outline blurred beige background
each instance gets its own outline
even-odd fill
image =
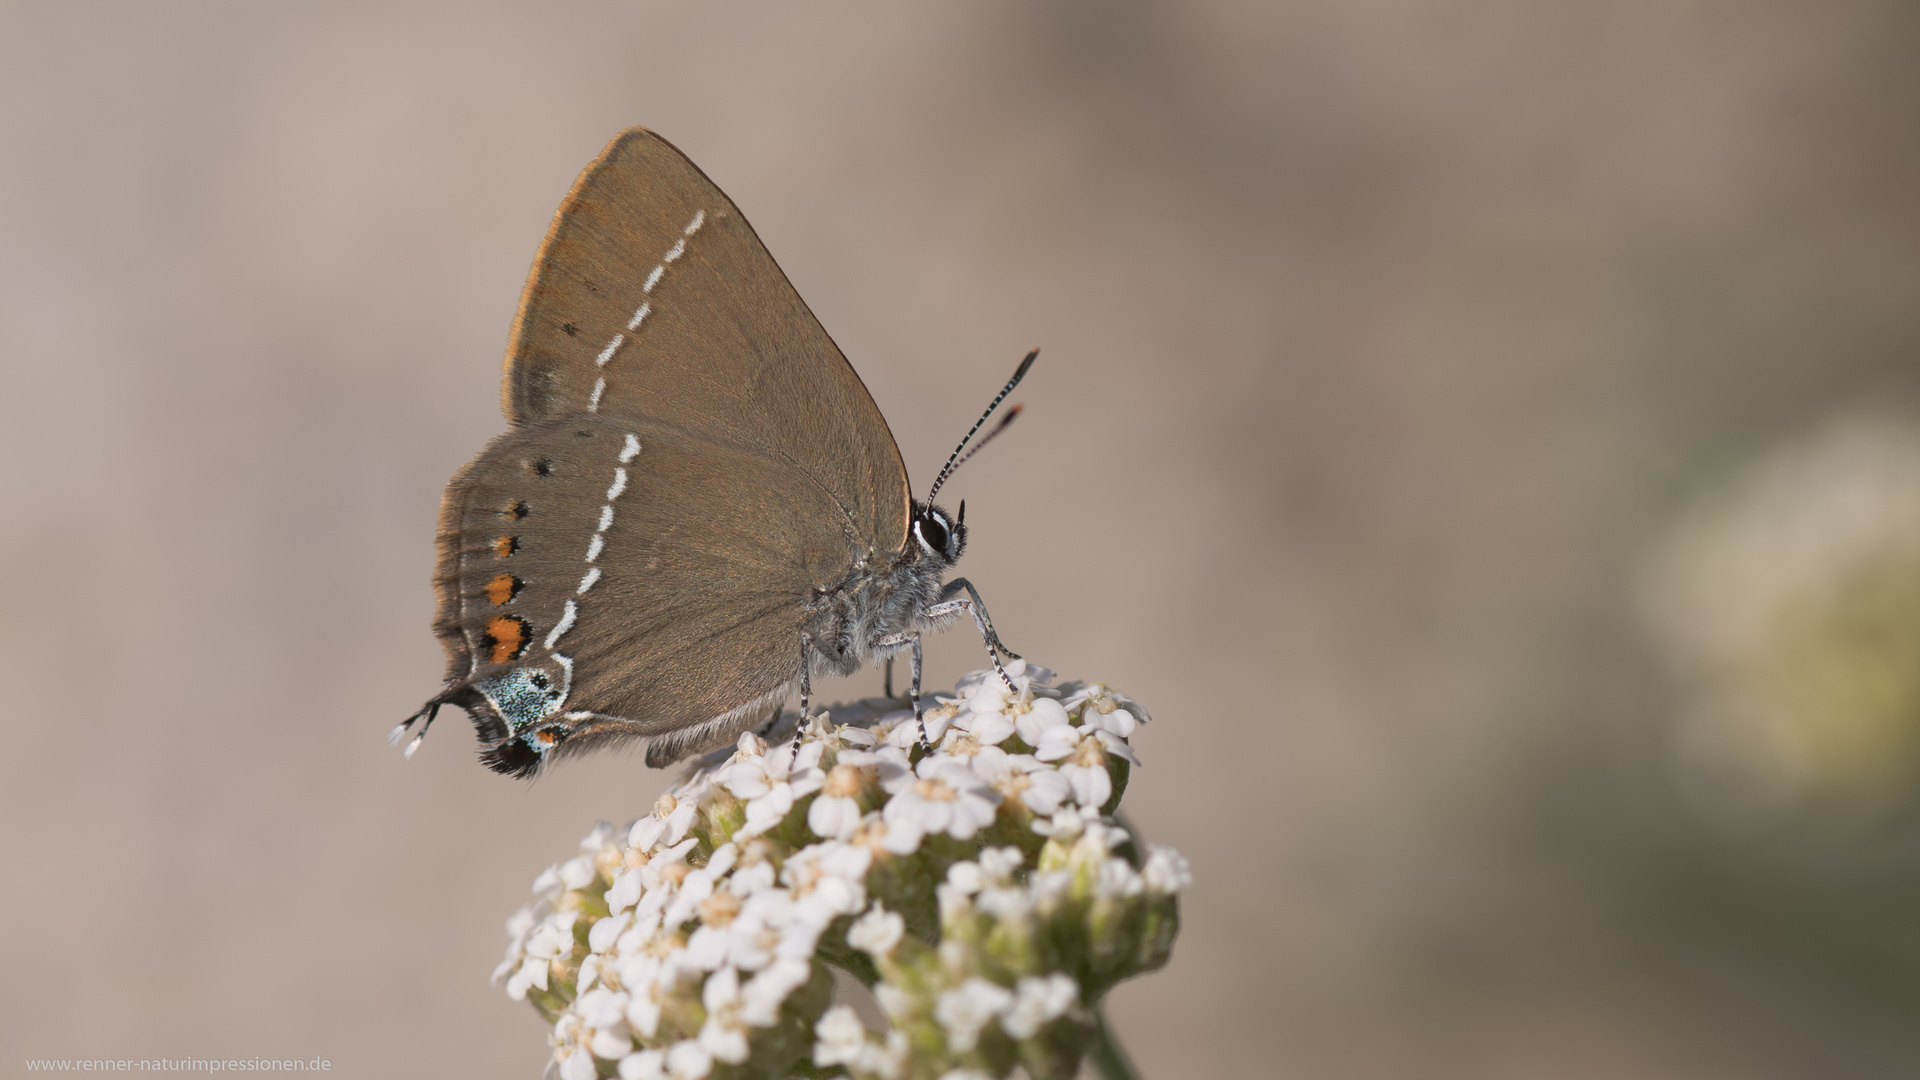
[[[628,756],[578,762],[529,787],[484,772],[457,714],[407,763],[383,736],[437,686],[443,660],[427,628],[435,505],[445,478],[498,429],[497,366],[527,264],[570,180],[618,128],[645,122],[678,143],[742,206],[889,416],[919,488],[1026,347],[1043,345],[1021,423],[959,477],[974,537],[965,566],[1014,646],[1070,676],[1107,679],[1155,710],[1128,805],[1149,835],[1190,855],[1196,878],[1172,967],[1115,993],[1114,1013],[1149,1077],[1867,1078],[1920,1076],[1920,830],[1896,808],[1863,827],[1731,824],[1687,795],[1670,747],[1685,692],[1639,613],[1648,553],[1701,491],[1851,408],[1911,417],[1920,305],[1920,16],[1896,0],[1543,4],[1493,0],[954,3],[10,3],[0,10],[0,363],[5,363],[4,720],[12,761],[0,786],[0,1040],[11,1076],[26,1056],[327,1056],[340,1076],[537,1077],[547,1053],[540,1022],[485,981],[530,881],[595,822],[643,813],[666,779]],[[935,685],[973,666],[978,644],[956,631],[931,650]]]

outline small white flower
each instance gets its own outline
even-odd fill
[[[578,911],[555,912],[546,918],[529,936],[525,949],[528,958],[549,961],[570,956],[574,945],[572,928],[578,917]],[[546,987],[543,979],[540,986]]]
[[[634,1042],[626,1025],[622,1022],[612,1026],[595,1030],[589,1047],[593,1056],[608,1060],[618,1061],[633,1050]]]
[[[1045,977],[1023,977],[1017,984],[1013,1002],[1001,1016],[1001,1027],[1015,1039],[1025,1039],[1037,1033],[1044,1025],[1065,1014],[1079,999],[1079,989],[1075,981],[1065,974],[1056,973]]]
[[[707,979],[701,996],[708,1016],[699,1034],[699,1045],[715,1060],[735,1064],[745,1061],[749,1052],[746,1025],[740,1014],[743,1002],[736,973],[730,968],[723,968]]]
[[[1095,682],[1085,684],[1079,689],[1067,695],[1062,704],[1069,711],[1084,705],[1082,713],[1083,723],[1106,727],[1122,737],[1131,737],[1132,730],[1117,730],[1122,727],[1148,723],[1152,719],[1139,704],[1127,696]],[[1116,712],[1124,712],[1124,717],[1111,715]]]
[[[1010,690],[1004,681],[994,676],[989,676],[972,685],[963,695],[966,711],[979,717],[1004,716],[1013,710],[1021,698],[1018,688]]]
[[[589,931],[589,949],[596,954],[603,954],[609,952],[632,920],[631,913],[619,913],[597,920]]]
[[[820,794],[808,808],[808,827],[817,836],[844,841],[852,836],[863,815],[859,803],[859,796],[866,787],[867,782],[859,767],[841,762],[828,774]]]
[[[1105,898],[1123,898],[1137,895],[1144,889],[1139,875],[1125,859],[1113,856],[1099,863],[1094,880],[1094,895]]]
[[[557,1059],[559,1080],[594,1080],[597,1075],[591,1052],[584,1048],[578,1048]]]
[[[641,953],[655,940],[660,930],[660,910],[662,903],[643,900],[633,913],[634,923],[620,935],[613,948],[614,956],[629,958]]]
[[[917,820],[901,819],[894,821],[879,820],[875,824],[880,849],[891,854],[903,856],[912,854],[917,850],[925,835],[925,831]],[[876,813],[868,817],[879,818],[880,814]],[[868,822],[863,821],[863,828],[867,826]]]
[[[904,937],[905,928],[903,916],[888,910],[876,901],[868,911],[850,925],[846,934],[848,945],[866,952],[878,960],[885,959]]]
[[[520,956],[511,955],[496,966],[490,978],[490,984],[495,985],[500,985],[503,979],[507,977],[524,958]]]
[[[955,927],[971,917],[973,913],[972,894],[956,886],[950,882],[944,882],[936,886],[936,895],[940,917],[944,926]]]
[[[1015,873],[1023,865],[1024,856],[1018,848],[1009,846],[983,849],[977,857],[977,862],[986,882],[994,884],[1005,884],[1011,881]]]
[[[748,733],[742,737],[742,757],[718,774],[716,781],[747,802],[747,820],[740,833],[747,836],[757,835],[777,826],[799,799],[819,789],[825,781],[825,774],[817,767],[824,747],[817,741],[803,742],[795,752],[785,744],[771,752],[746,754]]]
[[[1086,818],[1076,806],[1069,804],[1060,808],[1049,818],[1036,818],[1031,826],[1034,832],[1047,836],[1064,843],[1074,840],[1084,832],[1086,825]]]
[[[1132,843],[1132,836],[1126,829],[1106,823],[1098,818],[1091,818],[1086,821],[1082,838],[1077,842],[1074,857],[1090,863],[1103,859],[1109,854]]]
[[[980,891],[985,886],[985,878],[978,863],[962,860],[951,865],[946,876],[946,884],[961,895],[970,896]]]
[[[1036,814],[1051,815],[1072,798],[1072,786],[1054,767],[1026,754],[1010,755],[990,747],[992,754],[984,750],[973,758],[973,769],[1005,798],[1018,798]]]
[[[787,860],[781,870],[780,879],[791,888],[797,903],[823,925],[834,916],[857,914],[866,904],[864,879],[872,859],[872,853],[864,847],[833,841],[824,841],[803,849]]]
[[[674,1044],[666,1051],[666,1063],[667,1073],[671,1080],[703,1080],[712,1070],[713,1058],[699,1041],[683,1040]]]
[[[812,965],[805,960],[781,959],[754,976],[741,991],[742,1001],[740,1016],[742,1022],[753,1026],[768,1027],[778,1024],[781,1006],[790,994],[806,984],[812,978]]]
[[[968,768],[940,755],[923,759],[913,774],[894,783],[892,798],[881,813],[889,824],[910,825],[925,833],[944,832],[956,839],[968,840],[993,820],[1000,796]]]
[[[506,933],[518,942],[523,942],[526,935],[547,912],[547,907],[543,902],[537,912],[535,907],[523,907],[507,920]]]
[[[735,843],[729,842],[719,846],[709,858],[702,870],[716,880],[729,873],[740,860],[740,849]]]
[[[575,1010],[583,1024],[590,1028],[609,1027],[624,1021],[624,1011],[629,995],[602,988],[581,993],[576,1000]]]
[[[1149,845],[1149,854],[1141,870],[1141,876],[1145,889],[1151,894],[1166,895],[1183,890],[1192,884],[1192,877],[1188,861],[1173,848],[1161,845]]]
[[[953,739],[956,731],[969,735],[975,743],[984,746],[997,745],[1016,733],[1016,723],[1003,712],[963,714],[955,719],[953,727],[947,734],[949,740]]]
[[[532,906],[520,908],[507,922],[506,928],[510,941],[503,960],[492,973],[492,982],[497,985],[513,971],[523,963],[526,958],[525,947],[534,931],[551,911],[551,906],[544,900]],[[524,983],[515,999],[520,1001],[524,996],[525,988]]]
[[[837,764],[873,769],[882,786],[888,788],[902,777],[911,774],[912,768],[908,749],[890,744],[876,746],[871,749],[859,749],[843,751],[837,756]]]
[[[975,1048],[981,1029],[1012,1002],[1012,995],[1004,988],[976,976],[969,978],[957,988],[943,992],[935,1003],[934,1016],[946,1033],[948,1049],[962,1054]]]
[[[897,1080],[903,1071],[909,1048],[909,1041],[905,1031],[893,1030],[886,1034],[884,1044],[869,1043],[857,1067],[860,1072],[870,1074],[884,1080]]]
[[[830,1008],[819,1020],[815,1029],[817,1040],[813,1055],[813,1062],[822,1069],[844,1064],[852,1074],[877,1076],[883,1080],[893,1080],[900,1075],[909,1045],[905,1033],[896,1030],[887,1033],[884,1045],[870,1041],[866,1029],[852,1008],[843,1005]]]
[[[968,1068],[957,1068],[942,1074],[938,1080],[996,1080],[991,1074]]]
[[[1016,692],[1024,694],[1034,686],[1050,683],[1056,674],[1053,670],[1028,661],[1023,658],[1009,661],[1001,668],[1014,683]],[[961,678],[955,688],[958,693],[965,694],[980,683],[988,681],[999,681],[999,672],[991,668],[971,672]]]
[[[625,1013],[628,1026],[643,1038],[653,1038],[657,1032],[662,1012],[662,1003],[659,997],[659,989],[653,977],[648,977],[644,982],[627,981],[630,991]]]
[[[629,833],[629,846],[644,852],[652,851],[658,844],[674,845],[681,841],[695,819],[698,808],[696,800],[668,791],[660,796],[651,815],[636,822]]]
[[[729,879],[729,891],[743,900],[771,888],[776,880],[777,868],[767,852],[764,844],[750,843],[742,850],[739,867],[734,871]]]
[[[911,709],[890,712],[876,719],[868,729],[875,739],[875,746],[896,745],[901,749],[906,749],[917,737],[917,729]],[[896,738],[904,727],[913,727],[913,732],[905,743],[896,744]]]
[[[1124,742],[1110,732],[1102,730],[1089,731],[1070,727],[1054,726],[1044,731],[1034,756],[1042,761],[1060,761],[1059,772],[1068,781],[1076,802],[1088,807],[1103,807],[1113,793],[1106,759],[1110,754],[1134,764],[1139,763]]]
[[[1090,729],[1105,731],[1122,739],[1128,739],[1133,735],[1138,725],[1134,716],[1128,710],[1115,706],[1105,711],[1096,711],[1094,705],[1090,703],[1082,716],[1082,726]]]
[[[633,906],[639,899],[644,888],[640,871],[635,868],[629,868],[620,872],[604,897],[612,912],[621,912]]]
[[[712,971],[719,969],[726,962],[731,950],[732,936],[728,929],[703,925],[690,935],[685,949],[675,955],[675,962],[687,970]]]
[[[938,750],[941,754],[964,762],[979,775],[990,783],[1004,768],[1004,762],[1011,755],[999,745],[981,745],[966,733],[950,734]]]
[[[917,722],[910,710],[897,718],[887,726],[884,742],[895,749],[909,751],[920,743],[923,726],[926,740],[937,745],[958,712],[957,706],[944,703],[923,710],[921,718]],[[881,725],[876,724],[875,731],[879,735]]]
[[[859,747],[872,747],[879,741],[872,730],[851,725],[840,725],[835,728],[832,738],[848,745]]]
[[[543,991],[547,990],[548,976],[548,962],[528,957],[523,961],[518,969],[507,979],[505,989],[510,999],[517,1001],[524,1000],[529,989],[536,986]]]
[[[773,961],[782,948],[784,931],[798,919],[786,891],[769,889],[750,898],[727,928],[730,939],[730,956],[732,965],[744,971],[757,971]]]
[[[833,1006],[825,1012],[815,1026],[816,1043],[813,1053],[813,1061],[816,1066],[826,1068],[836,1065],[854,1065],[859,1062],[867,1045],[866,1028],[850,1005]]]
[[[639,869],[642,884],[646,890],[670,890],[676,888],[690,871],[684,859],[698,841],[694,837],[688,837],[671,846],[655,853],[649,861]]]
[[[1045,732],[1053,728],[1069,725],[1068,710],[1059,702],[1050,698],[1040,698],[1031,702],[1028,711],[1019,715],[1015,721],[1016,729],[1022,740],[1032,747],[1038,747]]]

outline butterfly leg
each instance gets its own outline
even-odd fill
[[[922,668],[923,664],[921,635],[916,631],[909,631],[879,639],[878,647],[889,648],[905,645],[910,647],[910,677],[909,696],[913,707],[921,748],[930,754],[933,750],[925,725],[921,699]]]
[[[809,715],[809,704],[811,695],[810,674],[812,647],[810,634],[803,632],[801,636],[800,703],[799,724],[804,725]]]
[[[923,663],[921,635],[917,632],[911,632],[910,679],[909,694],[917,723],[919,741],[924,751],[930,755],[933,751],[925,724],[921,698],[921,690]]]
[[[810,634],[801,632],[800,710],[790,748],[789,770],[797,760],[802,734],[809,717],[811,692],[810,673],[812,647]],[[768,723],[768,733],[777,724],[779,715],[777,709],[773,720]]]
[[[961,577],[947,583],[941,594],[941,601],[925,609],[925,617],[934,618],[955,614],[963,610],[971,614],[989,654],[990,662],[1009,690],[1015,689],[1013,682],[1001,665],[1000,654],[1004,653],[1008,659],[1021,659],[1020,655],[1004,645],[993,628],[986,607],[977,590],[968,579]]]

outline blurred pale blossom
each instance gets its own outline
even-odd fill
[[[1689,789],[1711,809],[1749,822],[1815,816],[1829,824],[1865,824],[1912,802],[1920,763],[1920,425],[1883,417],[1845,417],[1764,457],[1690,511],[1656,553],[1644,579],[1645,610],[1691,701],[1674,745]]]

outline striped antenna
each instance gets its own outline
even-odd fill
[[[1036,347],[1027,354],[1013,375],[949,457],[927,493],[926,502],[930,505],[939,489],[956,469],[962,451],[966,449],[969,442],[1025,376],[1037,357],[1039,351]],[[989,435],[988,440],[998,434],[1018,414],[1016,410]],[[983,447],[987,440],[982,440]]]

